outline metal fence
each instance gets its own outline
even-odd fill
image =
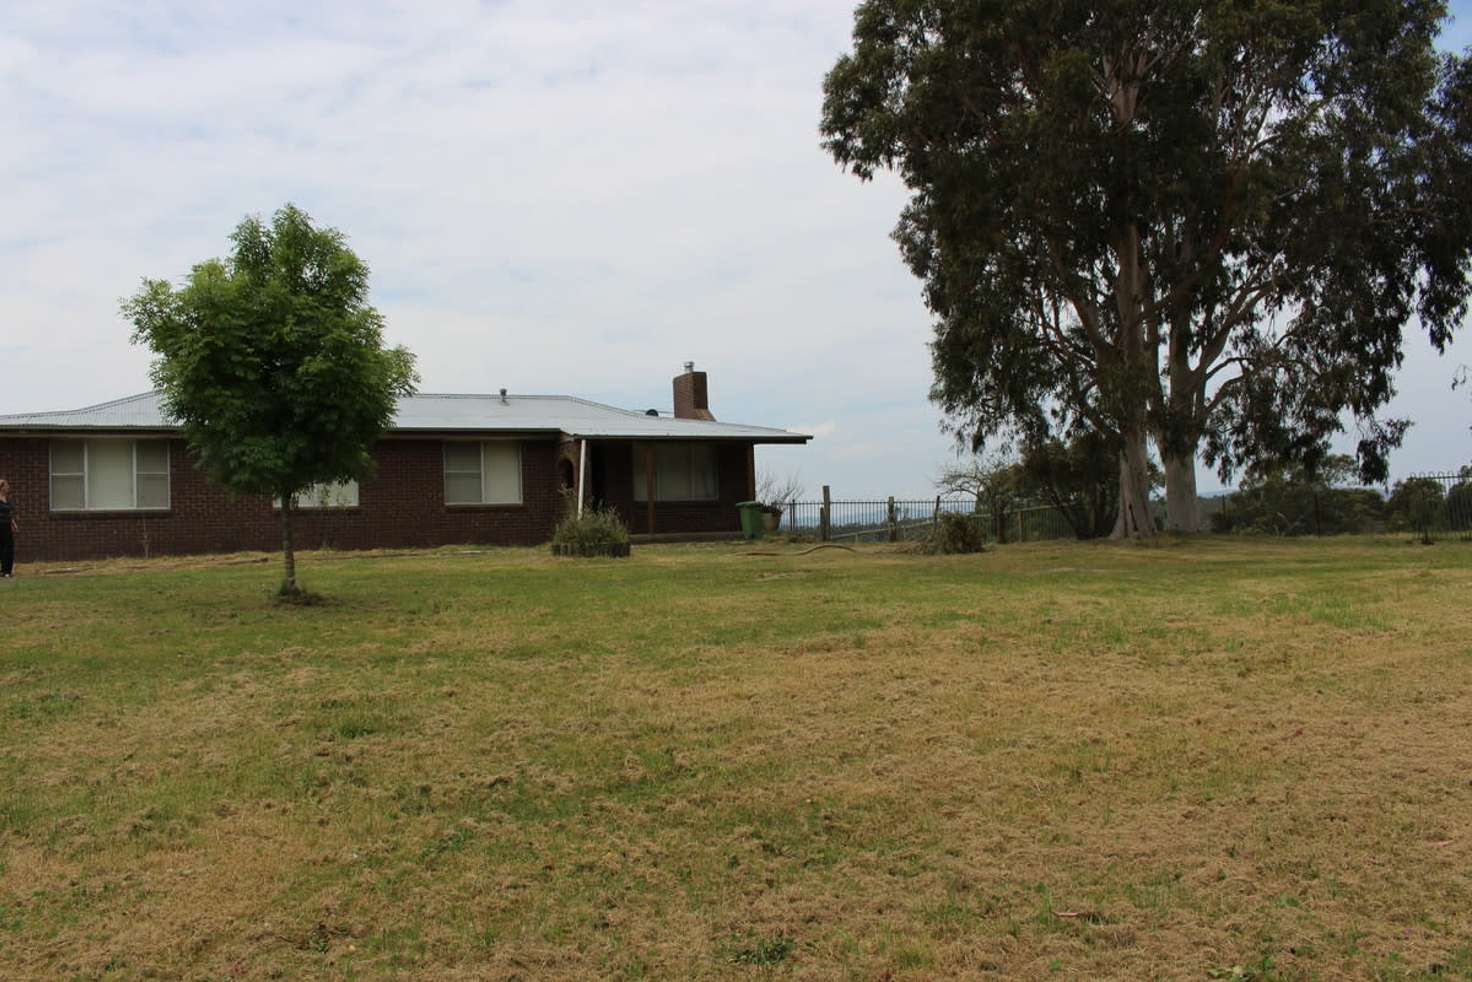
[[[1393,517],[1402,518],[1410,530],[1421,533],[1424,538],[1449,537],[1472,540],[1472,472],[1444,473],[1415,475],[1399,483],[1391,499],[1400,506]]]
[[[1074,538],[1074,531],[1065,518],[1052,507],[1030,504],[1005,511],[1001,530],[988,512],[979,512],[974,497],[941,497],[927,499],[837,499],[787,502],[783,506],[785,527],[789,532],[824,537],[833,541],[871,542],[923,540],[931,534],[938,515],[944,513],[965,515],[976,523],[988,540],[995,541],[999,530],[1007,542],[1067,538]]]
[[[1459,472],[1414,475],[1396,483],[1391,493],[1365,488],[1316,489],[1310,486],[1277,490],[1270,509],[1265,510],[1250,491],[1229,491],[1214,499],[1203,499],[1202,518],[1216,531],[1270,532],[1281,535],[1306,535],[1339,532],[1414,532],[1428,539],[1455,537],[1472,542],[1472,467]],[[1016,503],[1003,514],[1000,526],[972,497],[832,499],[825,486],[823,499],[782,502],[784,529],[792,533],[849,542],[921,541],[930,535],[940,513],[963,514],[975,522],[988,541],[1022,542],[1074,538],[1075,532],[1067,518],[1055,508],[1035,502]]]

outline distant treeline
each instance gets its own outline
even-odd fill
[[[1345,455],[1328,455],[1311,468],[1300,466],[1254,470],[1237,490],[1224,495],[1199,498],[1200,512],[1214,532],[1287,536],[1398,532],[1453,532],[1472,533],[1472,466],[1447,475],[1407,477],[1385,490],[1358,486],[1355,460]],[[987,515],[989,536],[1002,543],[1013,539],[1013,515],[1025,509],[1049,508],[1064,522],[1041,538],[1072,534],[1081,539],[1105,537],[1114,530],[1118,506],[1117,447],[1101,437],[1087,433],[1066,443],[1054,440],[1026,446],[1020,455],[1000,452],[946,472],[938,483],[944,492],[974,498],[976,512]],[[1151,502],[1157,527],[1165,527],[1166,503],[1156,498]],[[1161,487],[1159,471],[1152,471],[1155,492]]]

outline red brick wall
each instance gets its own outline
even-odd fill
[[[51,513],[49,509],[49,440],[44,438],[0,438],[0,476],[9,479],[18,511],[17,562],[250,550],[280,549],[279,514],[266,496],[231,496],[196,469],[182,439],[171,441],[171,508],[165,513]],[[557,488],[558,443],[551,441],[523,443],[523,504],[518,506],[446,506],[444,502],[442,441],[432,439],[390,439],[378,444],[376,476],[361,483],[358,508],[298,512],[295,542],[302,548],[424,547],[458,543],[532,545],[547,541],[564,507]]]
[[[709,412],[707,373],[691,371],[675,377],[673,383],[674,417],[682,419],[692,419],[713,420],[714,416]]]
[[[739,515],[735,507],[737,502],[751,499],[751,493],[748,487],[748,460],[752,447],[745,443],[719,443],[717,447],[717,468],[719,499],[713,502],[655,502],[655,533],[731,532],[740,530]],[[635,447],[630,443],[607,443],[606,448],[606,501],[624,517],[631,532],[638,534],[649,532],[646,503],[634,500]],[[643,457],[637,461],[639,480],[643,479]]]

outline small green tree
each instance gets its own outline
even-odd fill
[[[157,355],[150,374],[163,395],[164,412],[178,421],[204,472],[235,493],[272,494],[280,503],[284,564],[283,597],[298,596],[292,527],[297,495],[312,485],[363,478],[372,470],[371,447],[391,422],[398,398],[411,394],[417,381],[412,354],[402,347],[384,348],[382,316],[368,304],[368,267],[347,247],[340,231],[315,227],[308,215],[291,204],[274,213],[270,224],[249,216],[233,231],[231,255],[197,264],[182,287],[150,279],[121,308],[135,328],[134,341],[146,345]]]
[[[1096,430],[1084,430],[1065,442],[1056,438],[1031,441],[1024,446],[1021,467],[1027,483],[1057,512],[1063,516],[1079,540],[1110,536],[1117,522],[1119,486],[1118,476],[1119,444],[1117,440]],[[1151,486],[1157,484],[1158,472],[1151,468]]]
[[[994,539],[1001,545],[1006,542],[1008,516],[1023,490],[1022,469],[1011,452],[998,450],[986,455],[975,455],[960,465],[945,469],[935,483],[942,494],[965,494],[975,497],[974,511],[989,514]]]

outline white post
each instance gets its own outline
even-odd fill
[[[585,437],[580,442],[580,453],[577,480],[577,496],[578,496],[576,513],[578,518],[582,517],[584,504],[585,476],[587,457],[587,441]]]

